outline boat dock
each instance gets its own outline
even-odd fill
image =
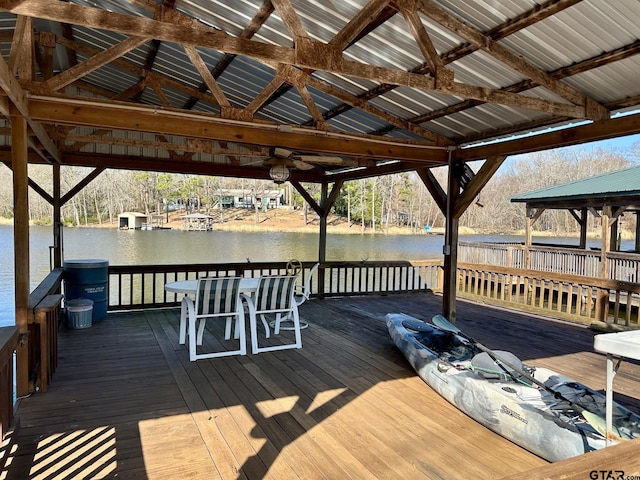
[[[418,378],[390,339],[383,319],[387,312],[403,312],[421,318],[441,310],[442,298],[430,292],[379,296],[313,299],[301,306],[301,317],[311,325],[303,331],[303,349],[190,362],[186,348],[178,343],[178,309],[159,309],[109,314],[107,319],[83,330],[60,329],[58,367],[47,391],[21,400],[17,412],[20,422],[11,456],[1,478],[36,478],[263,479],[409,478],[414,479],[468,478],[543,478],[553,471],[553,478],[588,478],[595,461],[599,469],[623,470],[626,475],[640,474],[640,459],[628,449],[640,447],[638,440],[553,465],[500,437],[459,412]],[[605,384],[605,357],[593,351],[593,332],[587,327],[459,300],[457,326],[490,348],[510,350],[528,364],[548,367],[600,390]],[[614,384],[616,399],[640,411],[640,362],[623,362]]]

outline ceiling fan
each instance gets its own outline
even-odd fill
[[[277,183],[282,183],[289,178],[290,169],[309,170],[316,168],[316,164],[333,165],[338,166],[351,164],[341,157],[333,156],[307,155],[301,155],[295,154],[290,150],[279,147],[271,147],[268,156],[261,160],[249,163],[249,165],[260,163],[266,166],[270,167],[270,177]]]
[[[295,154],[290,150],[279,147],[273,147],[269,150],[269,154],[262,162],[266,165],[272,165],[281,164],[302,170],[309,170],[315,168],[313,164],[319,164],[334,165],[338,166],[346,163],[343,158],[336,156],[306,155],[301,155]]]

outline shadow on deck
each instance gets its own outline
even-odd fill
[[[441,310],[441,297],[425,294],[314,300],[301,307],[301,315],[311,326],[303,331],[303,349],[189,362],[186,348],[178,343],[178,310],[160,310],[116,314],[86,330],[61,330],[59,366],[47,393],[21,400],[17,414],[21,421],[16,447],[5,473],[6,478],[195,478],[209,479],[468,478],[500,478],[512,475],[531,476],[531,468],[542,473],[547,462],[490,432],[444,401],[415,375],[387,334],[384,317],[388,312],[404,312],[424,319]],[[593,351],[593,332],[583,327],[459,301],[458,326],[491,348],[509,349],[530,364],[550,367],[597,388],[604,386],[605,358]],[[640,395],[640,364],[624,363],[616,379],[615,390],[637,406]]]

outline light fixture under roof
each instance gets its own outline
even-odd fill
[[[278,164],[272,166],[269,171],[269,174],[272,180],[277,184],[283,183],[288,180],[289,176],[290,176],[290,172],[287,166],[282,164]]]

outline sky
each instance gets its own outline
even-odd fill
[[[606,149],[627,149],[632,147],[636,143],[640,143],[640,133],[635,135],[630,135],[623,137],[615,139],[605,140],[586,144],[594,147]]]

